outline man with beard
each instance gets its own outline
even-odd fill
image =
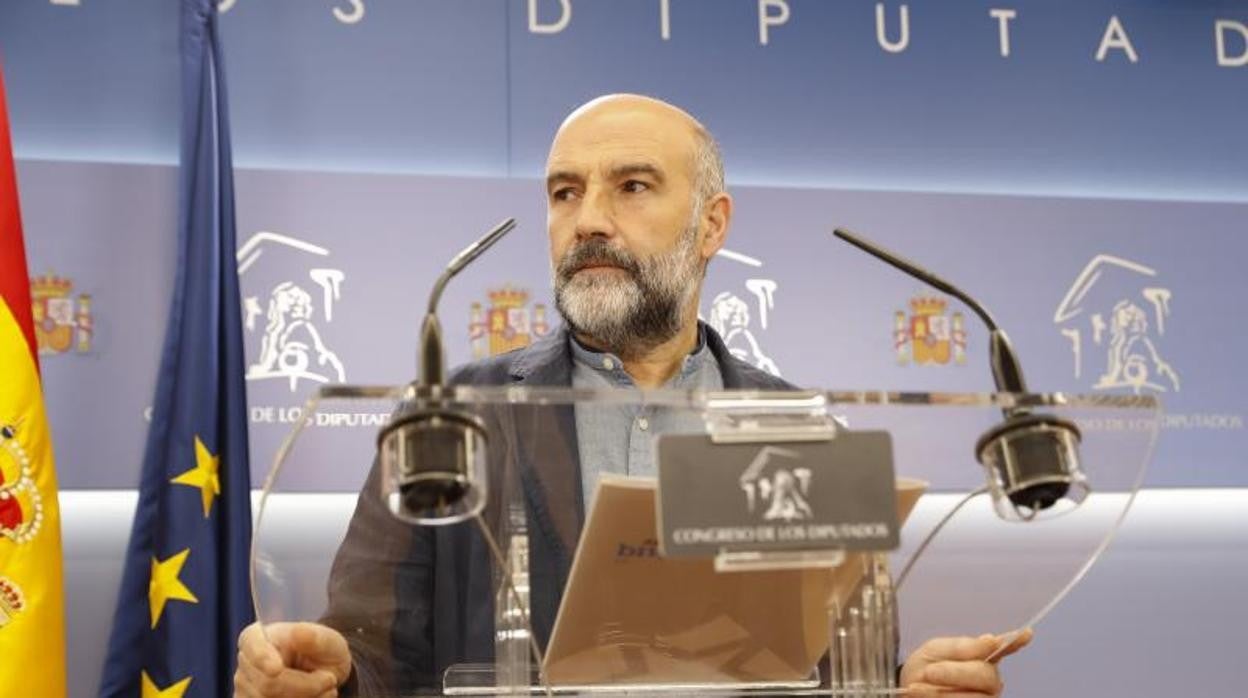
[[[451,381],[464,384],[701,389],[792,389],[788,384],[733,357],[713,329],[698,321],[699,296],[707,263],[724,244],[733,210],[717,146],[705,128],[688,114],[662,101],[631,95],[612,95],[591,101],[570,114],[556,134],[547,163],[548,232],[557,307],[565,323],[560,331],[526,348],[461,367]],[[384,695],[436,686],[448,665],[468,661],[487,661],[494,651],[493,583],[486,544],[475,526],[414,527],[398,523],[376,496],[379,474],[373,469],[331,573],[329,613],[322,623],[283,623],[249,627],[240,638],[237,696],[319,696],[351,693]],[[530,435],[513,447],[538,484],[525,489],[529,531],[530,615],[537,642],[547,644],[589,496],[600,473],[653,474],[651,435],[678,428],[680,417],[635,404],[617,408],[556,406],[508,418],[512,432]],[[997,695],[1002,688],[995,661],[988,661],[1000,638],[988,634],[977,638],[938,638],[925,643],[906,661],[901,678],[906,688],[952,695]],[[1010,651],[1029,641],[1025,634]]]

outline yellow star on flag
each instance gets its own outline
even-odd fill
[[[213,498],[221,493],[218,474],[219,470],[219,457],[211,454],[197,435],[194,443],[195,449],[196,466],[172,479],[171,483],[195,487],[200,489],[203,505],[204,517],[208,517],[212,506]]]
[[[187,677],[176,683],[162,690],[158,688],[156,684],[144,670],[141,674],[141,698],[182,698],[190,684],[192,677]]]
[[[153,556],[149,586],[149,603],[151,619],[151,628],[155,628],[162,614],[168,600],[177,600],[198,603],[198,599],[182,582],[178,577],[190,551],[188,547],[164,561],[159,561]]]

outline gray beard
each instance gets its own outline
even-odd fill
[[[623,358],[639,356],[674,338],[684,326],[684,321],[702,280],[704,268],[696,252],[696,225],[691,225],[681,236],[673,250],[643,260],[595,236],[569,250],[554,272],[555,306],[573,333],[588,337],[602,348]],[[616,266],[625,273],[607,276],[575,274],[584,265],[597,262]]]

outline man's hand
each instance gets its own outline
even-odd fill
[[[239,636],[238,664],[234,679],[236,698],[331,698],[337,695],[337,688],[350,676],[351,658],[345,638],[335,630],[321,624],[301,622],[297,623],[271,623],[264,626],[253,622]]]
[[[1004,688],[997,665],[999,660],[1021,649],[1031,641],[1033,634],[1030,628],[1018,634],[1008,646],[996,653],[998,646],[1007,639],[1007,635],[984,635],[977,637],[936,638],[926,642],[907,658],[901,672],[901,685],[912,695],[931,695],[943,698],[978,698],[1001,695]]]

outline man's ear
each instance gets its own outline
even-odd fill
[[[725,244],[733,212],[733,200],[727,192],[720,192],[711,197],[704,205],[702,216],[703,220],[704,232],[701,248],[702,258],[707,261],[718,252]]]

